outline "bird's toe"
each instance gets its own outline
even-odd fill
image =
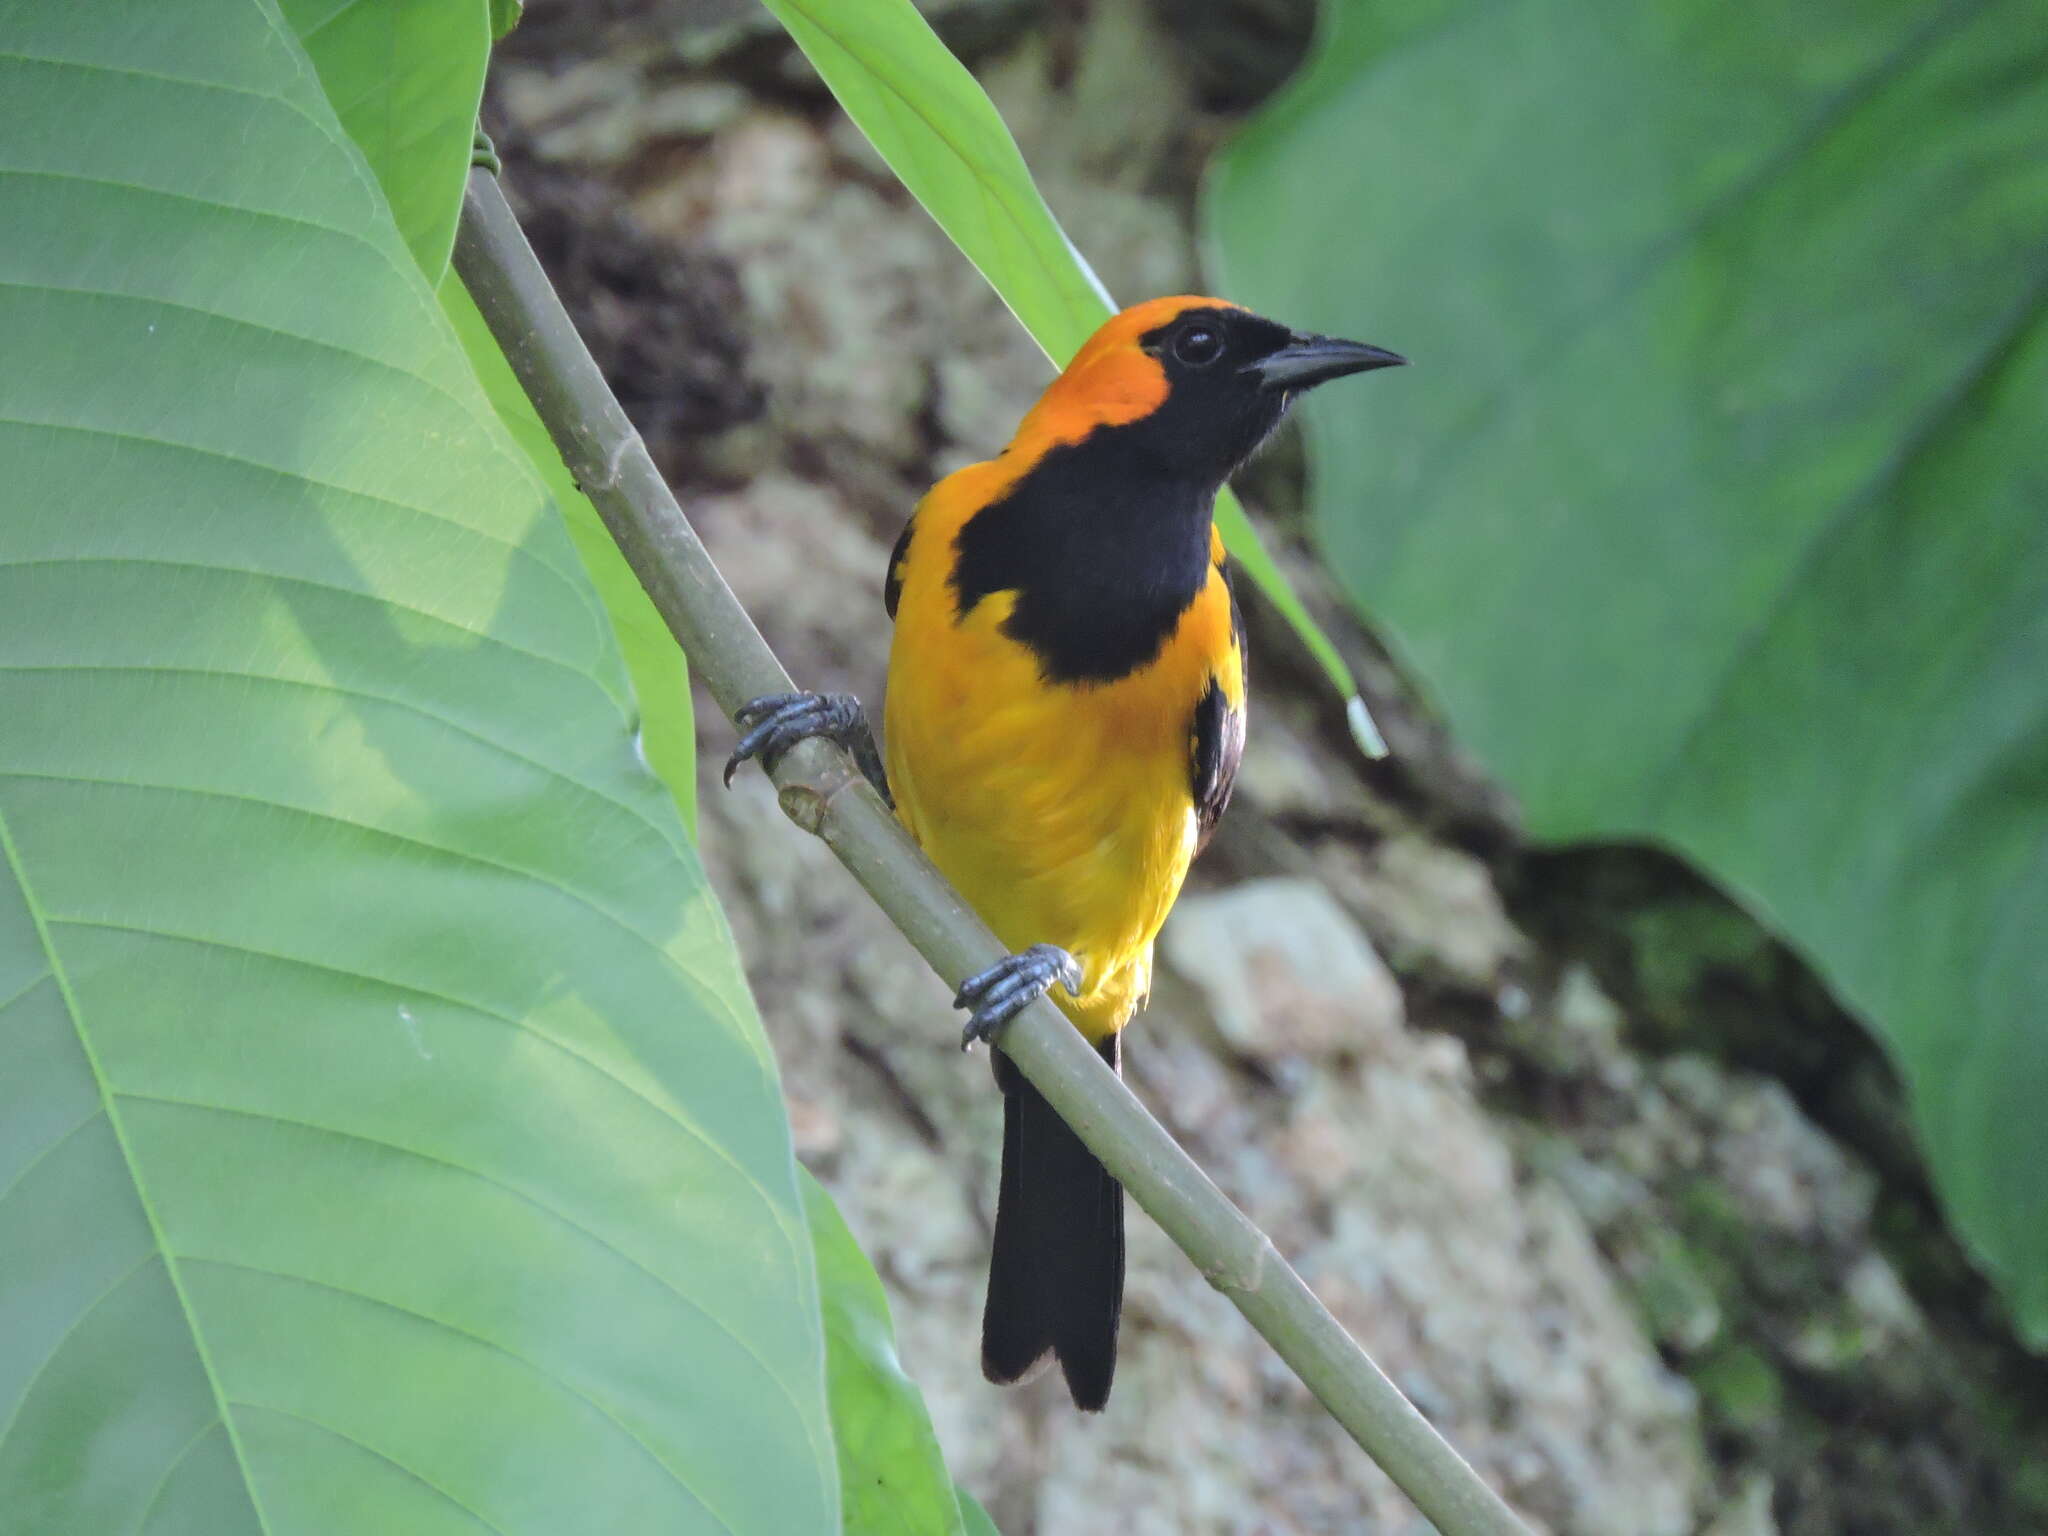
[[[864,709],[852,695],[794,692],[764,696],[744,703],[733,714],[743,733],[723,768],[723,781],[728,788],[740,764],[756,757],[768,766],[798,742],[809,737],[824,737],[846,744],[850,732],[866,732]]]
[[[962,1049],[970,1048],[976,1042],[990,1039],[1007,1021],[1058,982],[1072,995],[1079,995],[1083,974],[1077,959],[1065,950],[1050,944],[1035,944],[964,980],[955,996],[954,1006],[970,1010],[970,1017],[963,1028]]]

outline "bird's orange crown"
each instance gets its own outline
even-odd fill
[[[1191,309],[1242,310],[1243,306],[1222,299],[1193,295],[1158,297],[1124,309],[1099,326],[1020,423],[1014,445],[1035,449],[1083,439],[1098,426],[1127,424],[1151,413],[1163,403],[1170,387],[1167,373],[1158,358],[1143,347],[1140,341]]]

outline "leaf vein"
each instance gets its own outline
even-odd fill
[[[647,950],[665,970],[689,980],[687,970],[650,935],[631,925],[624,917],[600,904],[597,899],[540,869],[523,867],[325,810],[234,790],[97,775],[27,771],[0,767],[0,778],[25,781],[91,785],[173,796],[183,795],[255,806],[350,830],[462,864],[530,880],[560,894]],[[59,916],[50,920],[61,925],[67,920]]]
[[[231,1406],[256,1411],[291,1420],[322,1432],[391,1467],[428,1490],[495,1536],[504,1536],[503,1532],[483,1515],[415,1469],[372,1447],[346,1432],[303,1414],[252,1400],[236,1399]]]
[[[45,967],[34,975],[17,991],[4,999],[0,999],[0,1013],[4,1013],[9,1008],[21,1002],[45,980],[50,978],[52,974],[49,968]]]
[[[113,1091],[86,1029],[84,1017],[13,838],[4,808],[0,808],[0,852],[11,870],[63,998],[80,1049],[93,1076],[134,1193],[149,1229],[156,1254],[162,1257],[167,1275],[197,1358],[214,1399],[216,1412],[224,1421],[241,1478],[241,1484],[260,1530],[270,1531],[240,1438],[226,1414],[226,1395],[197,1318],[182,1283],[168,1242],[115,1106]],[[6,1427],[0,1427],[0,1440],[5,1438]]]
[[[187,676],[260,684],[324,695],[329,694],[397,709],[435,723],[622,812],[679,852],[685,845],[672,827],[664,826],[640,808],[607,793],[589,783],[418,702],[394,696],[332,683],[227,669],[144,663],[105,663],[23,664],[0,661],[0,671],[21,674],[138,674],[156,676]],[[16,997],[0,1003],[0,1012],[34,988],[34,981]]]
[[[332,25],[356,6],[358,0],[342,0],[339,4],[311,25],[299,28],[299,35],[302,42],[307,42]]]
[[[372,369],[414,382],[448,405],[473,427],[492,456],[522,478],[533,478],[530,465],[523,455],[516,459],[504,442],[500,423],[493,413],[488,419],[441,382],[399,364],[321,338],[165,296],[37,281],[29,282],[0,278],[0,289],[12,288],[32,293],[56,293],[158,307],[214,320],[368,365]],[[532,547],[472,524],[463,523],[434,508],[414,504],[410,509],[423,517],[461,529],[535,562],[571,590],[581,604],[589,606],[583,589],[560,567],[542,558]],[[323,484],[301,473],[238,455],[228,455],[237,461],[306,483]],[[222,453],[162,438],[154,439],[169,446]],[[378,497],[385,505],[407,505]]]
[[[64,918],[63,926],[129,933],[270,960],[356,981],[371,981],[390,990],[440,1003],[501,1023],[550,1047],[606,1079],[704,1146],[712,1155],[732,1168],[760,1197],[781,1230],[793,1258],[801,1261],[802,1253],[792,1233],[792,1226],[767,1190],[726,1147],[673,1106],[648,1094],[566,1041],[531,1023],[480,1003],[405,981],[204,935],[177,933],[102,920]]]
[[[192,1262],[237,1270],[343,1296],[374,1308],[381,1309],[493,1352],[525,1368],[574,1399],[591,1408],[622,1432],[679,1488],[730,1532],[734,1528],[645,1439],[622,1419],[616,1411],[560,1375],[514,1349],[437,1316],[341,1284],[237,1260],[197,1254],[188,1256]]]
[[[189,191],[66,170],[0,165],[0,177],[12,176],[28,179],[44,179],[113,188],[269,221],[328,234],[364,248],[376,255],[396,276],[404,277],[404,272],[390,251],[358,230],[283,211],[205,197]]]
[[[0,1445],[4,1443],[34,1392],[35,1387],[65,1346],[102,1306],[137,1277],[160,1255],[154,1250],[146,1253],[111,1282],[76,1314],[60,1333],[45,1356],[27,1378],[6,1419],[0,1422]]]
[[[69,565],[132,565],[154,568],[216,573],[317,590],[403,612],[519,656],[564,670],[579,678],[588,679],[590,674],[574,663],[517,644],[505,638],[384,595],[316,578],[262,570],[254,567],[157,557],[107,554],[82,554],[17,560],[0,560],[0,570]]]
[[[576,596],[579,606],[587,610],[590,602],[580,587],[562,571],[525,545],[484,528],[459,521],[434,508],[389,497],[373,491],[326,480],[280,465],[266,463],[222,448],[96,424],[0,416],[0,425],[140,443],[242,466],[271,477],[415,516],[459,531],[483,542],[525,556],[560,580]]]
[[[280,93],[254,89],[229,82],[98,60],[83,60],[0,50],[0,61],[10,61],[84,73],[152,81],[188,89],[218,93],[240,99],[279,106],[306,123],[331,143],[336,141],[323,122],[299,103]]]
[[[119,1098],[230,1118],[245,1118],[289,1127],[377,1148],[469,1177],[511,1197],[584,1238],[650,1280],[729,1339],[750,1358],[803,1420],[803,1410],[789,1386],[740,1333],[703,1303],[688,1295],[673,1281],[621,1248],[617,1243],[529,1191],[496,1176],[436,1154],[369,1135],[266,1110],[215,1104],[123,1089],[115,1091]]]
[[[226,1429],[224,1421],[217,1416],[206,1422],[173,1457],[156,1483],[142,1509],[135,1528],[135,1536],[142,1536],[173,1476],[192,1454],[211,1434],[215,1428]]]
[[[102,1104],[40,1148],[0,1191],[0,1205],[4,1205],[35,1169],[83,1130],[97,1121],[107,1112]]]

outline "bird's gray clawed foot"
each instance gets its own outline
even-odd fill
[[[1073,996],[1079,995],[1083,982],[1083,970],[1073,955],[1056,946],[1040,942],[963,981],[953,1000],[954,1006],[972,1011],[962,1033],[962,1050],[970,1049],[976,1041],[988,1041],[1009,1019],[1058,982]]]
[[[864,775],[892,805],[880,756],[860,700],[852,694],[796,692],[759,697],[739,707],[735,719],[744,732],[723,769],[723,783],[729,788],[740,764],[757,757],[767,766],[803,738],[818,736],[832,740],[851,752]]]

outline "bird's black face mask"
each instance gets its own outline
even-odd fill
[[[1209,484],[1220,485],[1257,450],[1280,422],[1297,395],[1325,381],[1353,373],[1403,364],[1407,359],[1379,347],[1296,331],[1246,311],[1216,307],[1190,309],[1141,338],[1141,344],[1166,372],[1169,389],[1165,400],[1154,412],[1123,429],[1134,447],[1183,473],[1192,471]]]

